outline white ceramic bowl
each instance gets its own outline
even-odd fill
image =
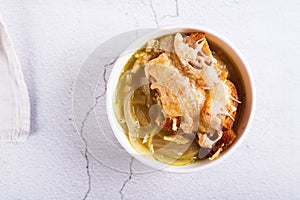
[[[108,118],[113,131],[120,144],[133,156],[138,160],[147,165],[154,168],[170,172],[185,173],[199,171],[213,166],[221,162],[227,158],[239,147],[246,137],[252,122],[255,110],[256,100],[256,96],[254,82],[249,66],[247,62],[240,52],[230,41],[220,34],[205,27],[197,25],[185,25],[181,26],[175,25],[177,26],[168,26],[149,32],[138,39],[131,45],[128,48],[118,59],[113,66],[107,86],[107,96],[106,101]],[[113,105],[115,97],[115,92],[120,74],[123,68],[133,53],[149,40],[160,36],[177,32],[189,33],[192,32],[205,32],[207,38],[225,51],[235,63],[239,70],[243,79],[245,90],[245,97],[243,100],[245,104],[245,109],[243,115],[241,116],[240,123],[237,133],[238,136],[234,143],[215,160],[211,161],[208,159],[183,166],[168,166],[153,159],[144,157],[136,152],[136,150],[132,147],[123,130],[118,123],[113,110]]]

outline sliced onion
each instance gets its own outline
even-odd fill
[[[161,117],[161,109],[160,105],[156,104],[151,106],[149,109],[149,113],[151,121],[148,125],[142,127],[134,114],[134,113],[132,105],[132,98],[134,94],[135,90],[136,90],[140,87],[145,85],[149,85],[149,81],[144,77],[141,77],[140,71],[136,71],[136,72],[133,76],[131,82],[131,86],[130,91],[125,94],[124,93],[123,106],[123,111],[125,120],[127,124],[128,130],[128,134],[132,137],[138,138],[151,137],[161,130],[161,127],[157,125],[156,121]],[[126,79],[126,74],[124,76]]]

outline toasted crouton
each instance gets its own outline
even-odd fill
[[[223,134],[220,140],[216,143],[212,149],[212,150],[209,155],[210,156],[211,156],[219,150],[219,148],[222,148],[222,152],[223,151],[226,149],[233,143],[237,136],[235,132],[232,130],[225,130],[224,129]]]
[[[180,117],[174,117],[173,119],[168,117],[162,122],[161,123],[161,127],[167,130],[177,132],[178,128],[180,127],[181,119]]]
[[[226,115],[226,116],[222,124],[223,126],[223,128],[230,129],[232,129],[234,123],[235,115],[236,117],[236,112],[238,105],[238,96],[237,91],[235,86],[231,81],[227,80],[226,83],[226,85],[228,88],[230,99],[229,97],[228,102],[226,106],[226,109],[229,115]]]
[[[192,39],[194,41],[204,40],[205,41],[203,46],[202,49],[204,53],[208,56],[212,56],[212,53],[210,49],[207,41],[205,35],[205,33],[197,32],[199,33],[193,33],[186,38],[188,38]]]

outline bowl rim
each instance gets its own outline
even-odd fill
[[[118,141],[125,150],[132,156],[138,160],[146,165],[156,169],[165,171],[169,172],[182,173],[186,173],[200,171],[214,166],[222,162],[232,155],[236,150],[245,140],[249,132],[249,130],[252,125],[256,107],[256,90],[253,76],[249,65],[247,61],[238,48],[230,41],[226,37],[219,33],[204,26],[195,24],[186,24],[182,25],[169,25],[160,27],[143,35],[135,40],[119,57],[114,64],[107,83],[106,110],[108,116],[109,122],[114,134]],[[172,32],[180,31],[184,32],[184,29],[186,33],[188,30],[199,31],[207,33],[217,38],[230,47],[235,54],[242,63],[245,72],[248,77],[249,81],[247,84],[249,84],[251,90],[247,91],[251,96],[251,104],[249,105],[250,109],[250,113],[248,119],[239,139],[228,148],[226,152],[217,159],[206,164],[192,167],[186,167],[192,165],[178,166],[172,166],[161,163],[153,159],[146,158],[138,153],[130,143],[125,134],[124,131],[120,131],[119,124],[116,124],[115,119],[116,118],[112,108],[116,88],[112,87],[114,82],[116,81],[115,77],[117,77],[117,83],[119,79],[120,73],[115,74],[116,72],[116,66],[123,65],[122,70],[126,63],[135,51],[151,38],[155,38]],[[125,143],[124,136],[127,138]],[[121,56],[126,54],[126,56]]]

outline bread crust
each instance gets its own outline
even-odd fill
[[[238,101],[239,99],[236,87],[231,81],[227,79],[228,72],[225,72],[218,68],[218,62],[217,65],[219,76],[222,81],[224,81],[227,88],[229,98],[226,106],[227,114],[224,119],[222,123],[223,128],[222,131],[222,136],[220,140],[215,144],[208,155],[208,157],[212,156],[218,152],[219,153],[223,151],[229,147],[233,143],[237,136],[235,132],[232,130],[234,123],[235,118],[238,105]],[[200,116],[200,120],[204,122],[203,126],[200,126],[200,131],[207,131],[205,127],[209,127],[210,124],[205,122],[210,122],[211,114],[208,109],[209,105],[207,105],[207,99],[206,102],[201,110]],[[207,42],[205,37],[205,33],[193,33],[186,38],[192,39],[194,41],[205,40],[203,47],[203,51],[208,55],[212,56],[212,53]]]
[[[238,106],[238,101],[237,103],[238,98],[238,94],[235,86],[231,81],[227,80],[226,82],[226,86],[228,87],[230,97],[226,106],[227,111],[229,115],[226,115],[226,116],[222,124],[224,129],[232,129],[232,128],[234,124],[234,120],[236,115],[236,111]]]
[[[220,151],[223,151],[227,149],[235,140],[237,136],[235,132],[232,129],[228,130],[225,129],[223,132],[223,134],[220,140],[217,142],[216,143],[211,150],[208,156],[209,156],[209,157],[213,155],[221,148],[223,149]]]

